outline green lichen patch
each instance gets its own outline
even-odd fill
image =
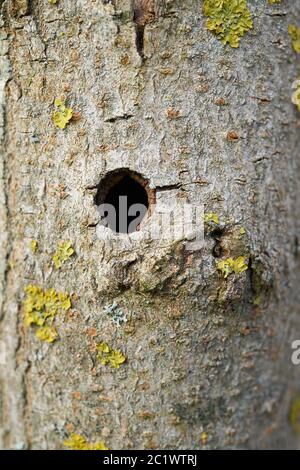
[[[54,104],[57,109],[52,115],[52,120],[56,126],[62,129],[64,129],[71,119],[73,115],[73,111],[72,108],[69,108],[65,106],[65,102],[58,98],[56,98]]]
[[[103,313],[109,316],[114,324],[118,327],[120,327],[124,322],[125,324],[128,320],[127,315],[118,305],[116,301],[115,301],[111,304],[106,306],[104,310],[103,309]]]
[[[52,258],[54,264],[56,269],[60,269],[62,266],[74,253],[75,252],[71,241],[63,241],[58,244],[57,249]]]
[[[247,270],[248,268],[248,264],[246,259],[243,255],[235,259],[230,257],[224,260],[219,261],[217,264],[217,268],[223,275],[225,279],[231,274],[240,274]]]
[[[68,311],[71,307],[71,298],[65,293],[56,291],[52,288],[45,290],[35,285],[28,285],[25,289],[26,297],[23,303],[24,315],[24,322],[27,327],[34,325],[37,326],[36,331],[36,337],[41,340],[51,343],[58,338],[58,334],[53,324],[56,314],[60,311]]]
[[[103,366],[109,365],[111,368],[119,369],[122,364],[126,361],[126,357],[123,355],[121,351],[110,348],[106,342],[102,342],[98,344],[97,344],[96,348],[98,353],[97,358]]]
[[[98,441],[94,443],[88,443],[86,439],[82,436],[78,434],[74,433],[70,434],[70,438],[64,441],[64,445],[72,450],[108,450],[108,449],[103,441]]]
[[[288,27],[288,32],[290,36],[291,37],[293,50],[297,53],[300,53],[300,28],[295,25],[291,24]]]
[[[246,32],[253,28],[253,22],[250,11],[248,9],[246,0],[204,0],[203,7],[204,15],[208,17],[207,24],[207,28],[215,34],[225,45],[228,44],[232,47],[235,48],[239,47],[240,38],[245,35]]]

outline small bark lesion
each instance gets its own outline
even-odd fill
[[[136,27],[136,45],[138,53],[144,58],[144,34],[146,25],[153,22],[155,19],[155,0],[133,0],[134,20]]]

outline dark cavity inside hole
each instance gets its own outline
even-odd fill
[[[149,188],[147,180],[137,173],[125,169],[123,170],[115,171],[108,173],[99,186],[95,201],[99,209],[101,217],[101,224],[109,228],[117,233],[132,233],[140,229],[140,225],[147,213],[150,205],[154,202],[154,192]]]

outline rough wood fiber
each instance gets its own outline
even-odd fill
[[[206,448],[258,448],[295,447],[297,443],[289,422],[289,406],[300,393],[300,370],[291,364],[291,339],[300,338],[298,241],[300,210],[297,203],[299,170],[299,114],[291,102],[292,86],[300,65],[291,49],[287,31],[288,23],[299,23],[300,2],[286,1],[272,7],[264,0],[248,1],[254,20],[254,29],[244,37],[238,50],[223,46],[206,28],[200,0],[156,0],[155,17],[144,29],[143,56],[137,50],[133,3],[128,0],[59,0],[56,6],[45,0],[1,0],[2,14],[1,41],[1,202],[1,340],[6,343],[7,365],[1,367],[1,447],[6,448],[60,449],[72,430],[92,441],[102,438],[110,449],[147,448],[201,448],[200,435],[204,430],[208,437]],[[110,250],[95,234],[99,216],[93,201],[99,181],[108,171],[124,167],[141,173],[157,191],[157,198],[177,198],[205,205],[205,211],[218,213],[224,229],[217,234],[207,227],[203,250],[187,253],[181,239],[169,244],[143,239],[130,249],[116,242]],[[58,315],[57,328],[61,339],[50,345],[37,340],[32,329],[24,328],[22,314],[24,288],[31,283],[72,293],[73,309],[65,315]],[[102,366],[96,361],[95,342],[105,341],[124,352],[128,360],[118,371]],[[215,267],[219,256],[250,254],[250,268],[240,276],[222,277]],[[55,97],[65,97],[78,117],[63,130],[56,128],[51,120]],[[76,254],[56,272],[50,259],[60,240],[72,240]],[[117,329],[102,309],[115,300],[131,320]],[[34,255],[29,248],[31,240],[38,240],[39,250]],[[228,132],[236,132],[238,139],[227,139]],[[246,236],[239,237],[240,226],[246,227]]]

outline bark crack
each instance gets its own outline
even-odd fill
[[[146,25],[154,21],[155,17],[155,0],[134,0],[133,4],[134,14],[134,19],[136,31],[136,45],[137,51],[142,58],[144,58],[144,37],[145,29]]]

